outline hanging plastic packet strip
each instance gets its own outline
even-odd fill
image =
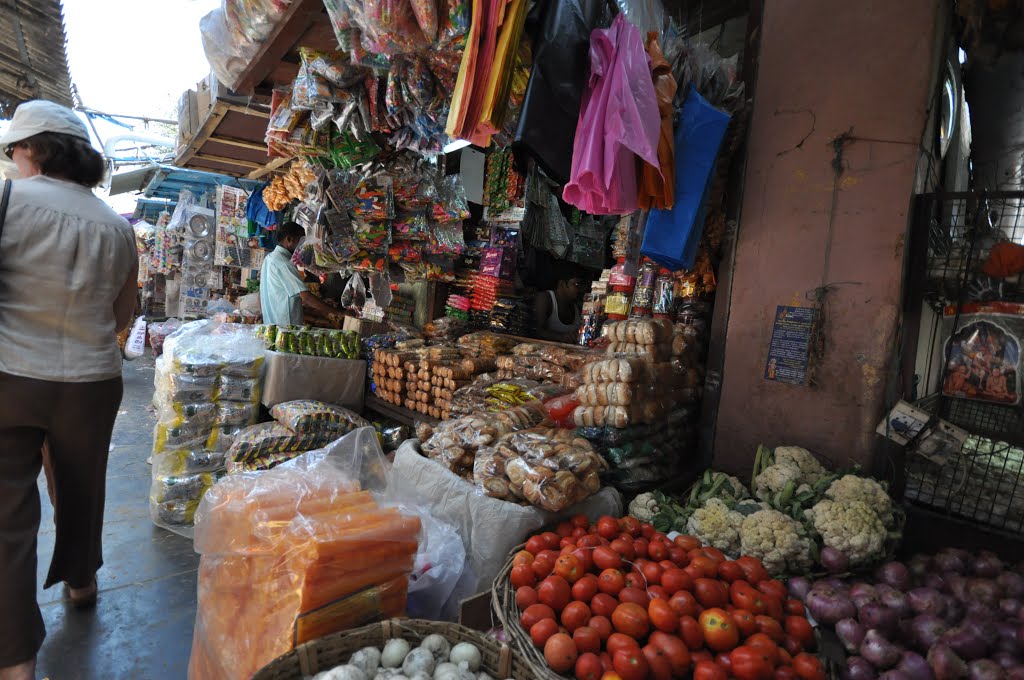
[[[273,93],[272,102],[272,114],[268,126],[268,131],[283,132],[290,132],[296,128],[304,113],[292,109],[292,95],[290,89],[276,88]]]
[[[422,260],[421,243],[404,240],[399,240],[393,242],[388,249],[388,257],[390,261],[395,263],[406,262],[418,262]]]
[[[366,74],[365,68],[350,63],[345,56],[338,52],[316,50],[306,47],[300,47],[300,57],[310,73],[322,77],[339,88],[348,89],[362,81]]]
[[[437,185],[438,199],[433,205],[431,211],[431,218],[436,222],[443,224],[454,222],[460,222],[469,218],[470,214],[464,186],[459,175],[455,174],[443,178]]]
[[[379,52],[379,47],[358,28],[352,28],[350,32],[350,42],[349,55],[352,63],[368,67],[377,72],[383,73],[387,71],[390,66],[390,56]]]
[[[355,231],[355,241],[360,248],[370,251],[378,251],[385,250],[392,240],[391,235],[390,222],[386,220],[369,220],[358,218],[354,221]]]
[[[354,196],[356,203],[354,210],[356,215],[366,220],[386,220],[395,218],[395,209],[392,179],[383,173],[375,176],[367,177],[356,186]]]
[[[249,0],[225,0],[223,6],[227,16],[229,27],[237,31],[240,35],[253,42],[259,43],[267,40],[285,13],[287,3]]]
[[[363,12],[358,16],[353,11],[353,21],[361,21],[364,42],[371,51],[391,55],[415,52],[429,47],[433,37],[425,35],[417,20],[417,15],[412,6],[410,0],[364,0],[362,4]],[[349,0],[349,8],[353,6],[354,0]],[[436,9],[434,21],[436,27]]]
[[[336,36],[341,42],[341,32],[351,30],[351,14],[347,4],[344,0],[324,0],[324,4]]]
[[[426,216],[421,212],[417,213],[411,213],[399,214],[392,222],[392,232],[395,238],[414,241],[421,241],[428,240],[429,236],[429,230]]]
[[[302,65],[292,85],[292,108],[298,110],[312,110],[318,100],[329,101],[333,92],[327,80],[309,72],[306,66]]]
[[[457,255],[463,253],[466,247],[464,237],[462,221],[445,224],[431,223],[429,227],[429,242],[426,251],[431,254],[450,255]]]

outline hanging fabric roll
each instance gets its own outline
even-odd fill
[[[671,67],[664,55],[655,32],[648,32],[646,48],[650,59],[650,68],[656,94],[661,123],[658,146],[658,167],[641,161],[639,190],[639,204],[641,208],[669,209],[673,206],[675,173],[674,172],[673,102],[677,89],[677,85],[671,71]]]

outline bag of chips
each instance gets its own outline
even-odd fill
[[[362,427],[368,427],[372,425],[360,416],[345,408],[313,400],[297,400],[276,405],[271,410],[272,417],[281,424],[298,433],[310,433],[331,432],[343,434]]]

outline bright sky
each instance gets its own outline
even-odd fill
[[[180,95],[210,73],[202,47],[199,26],[200,18],[220,4],[219,0],[63,0],[68,41],[68,56],[71,74],[86,107],[109,113],[174,118],[176,103]]]
[[[68,45],[67,49],[70,72],[84,106],[104,113],[133,115],[176,120],[177,101],[183,92],[196,86],[210,71],[202,46],[199,24],[201,17],[221,4],[220,0],[63,0]],[[102,120],[95,120],[96,130],[103,141],[129,131]],[[134,210],[135,196],[130,194],[108,197],[101,193],[120,213]],[[147,133],[142,121],[124,121],[138,125],[136,132]]]

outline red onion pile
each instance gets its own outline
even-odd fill
[[[802,599],[817,622],[833,628],[849,654],[841,680],[1024,680],[1024,564],[1009,568],[993,553],[984,551],[974,555],[963,550],[948,548],[933,556],[916,555],[906,563],[890,562],[879,567],[872,578],[856,580],[831,577],[812,583],[804,578],[789,579],[791,596]]]

